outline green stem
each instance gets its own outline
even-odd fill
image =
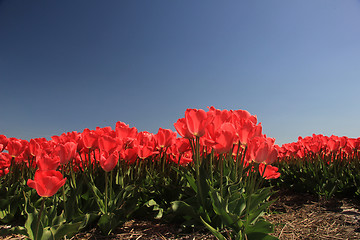
[[[113,183],[112,184],[113,180],[113,171],[111,171],[110,174],[110,199],[113,199],[112,193],[113,193],[112,187]]]
[[[46,198],[42,197],[42,203],[38,218],[36,230],[35,236],[35,240],[39,239],[38,238],[38,233],[40,225],[41,218],[45,203],[45,199]]]
[[[195,154],[195,164],[196,176],[198,180],[200,176],[200,156],[199,152],[200,148],[199,143],[199,137],[196,137]]]
[[[90,171],[91,176],[92,174],[92,169],[91,154],[91,149],[89,149],[88,156],[88,165],[89,163],[88,167]]]
[[[165,153],[163,152],[163,148],[161,148],[159,155],[161,164],[161,168],[163,173],[165,172],[165,161],[164,157]]]
[[[199,154],[200,148],[199,137],[196,137],[195,154],[195,168],[196,174],[197,192],[201,204],[205,207],[205,201],[203,197],[203,194],[201,186],[200,171],[200,152]]]
[[[220,195],[222,198],[223,194],[223,154],[220,154],[219,158],[219,162],[220,178]]]
[[[239,140],[237,146],[238,146],[236,155],[235,160],[235,180],[238,181],[238,170],[239,162],[238,164],[239,157],[238,159],[240,148],[240,141]]]
[[[254,189],[255,171],[253,170],[254,164],[254,162],[252,162],[250,163],[249,178],[247,180],[249,181],[248,185],[247,183],[248,189],[245,190],[249,190],[248,193],[247,197],[246,210],[246,224],[250,224],[249,221],[249,217],[250,205],[253,193],[254,193]],[[246,225],[245,227],[247,227]]]
[[[213,161],[214,155],[214,151],[212,148],[210,155],[210,161],[209,166],[210,164],[209,168],[210,166],[210,175],[211,185],[214,186],[214,182],[213,169]]]
[[[66,206],[65,202],[66,204],[65,193],[65,185],[63,185],[62,188],[63,201],[64,213],[67,218],[67,213]],[[61,171],[64,177],[64,165],[62,169],[61,170]]]
[[[240,174],[239,177],[241,178],[243,177],[243,173],[245,158],[246,156],[247,146],[246,144],[245,149],[242,149],[241,156],[241,161],[239,163],[240,170]]]
[[[105,214],[107,213],[108,203],[108,172],[105,171]]]

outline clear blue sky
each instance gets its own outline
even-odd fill
[[[156,133],[159,127],[174,129],[173,124],[178,118],[183,117],[186,108],[204,108],[212,105],[220,109],[244,109],[257,116],[262,125],[264,134],[275,138],[278,144],[296,141],[298,136],[318,134],[360,137],[360,0],[339,1],[333,0],[228,0],[224,1],[214,0],[137,0],[66,0],[56,1],[0,0],[0,134],[26,139],[56,135],[71,131],[81,131],[85,128],[112,126],[119,120],[139,129]]]

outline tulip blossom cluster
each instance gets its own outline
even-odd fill
[[[130,164],[147,159],[157,160],[161,154],[167,154],[167,160],[182,165],[190,164],[193,160],[193,153],[192,144],[197,137],[203,154],[209,154],[213,151],[217,154],[233,154],[234,160],[237,152],[245,153],[245,163],[254,162],[261,164],[260,168],[264,169],[264,164],[269,165],[265,170],[264,177],[269,178],[278,178],[277,168],[270,166],[277,158],[278,152],[274,139],[266,137],[262,132],[261,123],[257,123],[257,117],[244,110],[221,110],[210,107],[207,112],[201,109],[186,109],[184,118],[179,119],[174,125],[177,133],[171,130],[159,128],[158,133],[154,134],[145,131],[139,132],[135,127],[131,127],[123,122],[117,122],[114,129],[107,127],[102,128],[98,127],[94,130],[85,129],[80,133],[75,131],[61,134],[60,136],[53,136],[50,141],[43,138],[30,139],[30,141],[8,137],[0,134],[0,176],[7,174],[13,164],[20,164],[29,168],[36,169],[35,179],[27,181],[29,186],[36,189],[41,196],[50,196],[55,190],[63,185],[65,180],[59,171],[70,165],[75,172],[99,165],[104,171],[111,172],[120,160]],[[178,133],[182,137],[176,137]]]
[[[303,138],[299,137],[297,142],[290,143],[284,144],[278,148],[279,152],[279,158],[282,159],[293,158],[297,158],[302,159],[309,155],[318,155],[322,157],[326,156],[330,156],[344,158],[348,158],[359,157],[360,143],[360,138],[349,138],[345,136],[339,137],[333,135],[329,137],[321,134],[317,135],[313,134],[312,136],[308,136]]]
[[[245,163],[254,162],[262,164],[271,164],[277,159],[278,153],[274,143],[275,139],[266,137],[262,132],[262,128],[261,123],[257,123],[257,117],[244,110],[220,110],[210,107],[208,113],[201,109],[187,109],[185,112],[185,117],[178,120],[174,125],[177,131],[183,138],[190,139],[198,138],[204,152],[209,153],[213,150],[218,154],[223,154],[231,152],[234,157],[239,150],[245,152]],[[265,171],[265,176],[272,176],[266,178],[276,178],[280,176],[276,167],[270,167],[266,168],[262,167]],[[274,174],[269,174],[271,172]]]

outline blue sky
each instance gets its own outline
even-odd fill
[[[298,136],[317,134],[360,137],[360,1],[310,0],[229,0],[225,1],[211,0],[176,0],[172,1],[160,0],[75,0],[48,1],[0,0],[0,97],[1,101],[0,134],[25,139],[58,135],[65,132],[109,126],[114,127],[118,120],[140,129],[156,133],[159,127],[174,129],[173,124],[178,118],[183,117],[186,108],[204,108],[211,106],[221,109],[244,109],[257,116],[262,125],[264,134],[275,138],[278,144],[296,141]]]

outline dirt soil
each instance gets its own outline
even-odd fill
[[[280,191],[273,196],[276,201],[270,208],[269,213],[264,217],[274,224],[275,231],[272,235],[277,237],[282,240],[298,239],[321,240],[351,240],[360,239],[360,201],[345,199],[320,200],[315,196],[308,194],[300,194],[288,191]],[[86,232],[80,233],[71,238],[71,240],[88,239],[86,240],[107,239],[140,240],[158,239],[161,240],[172,239],[170,240],[181,239],[201,240],[216,239],[205,229],[201,229],[188,233],[184,233],[179,226],[153,221],[136,221],[132,220],[127,222],[123,226],[116,229],[112,235],[108,236],[102,236],[96,228],[90,230]],[[0,237],[0,239],[23,239],[26,237],[13,235]],[[0,228],[7,226],[0,226]]]
[[[360,201],[352,199],[342,199],[334,198],[330,200],[318,199],[315,195],[294,193],[290,191],[282,191],[273,196],[279,199],[270,207],[270,214],[266,215],[266,219],[275,225],[275,233],[273,235],[282,240],[299,239],[344,240],[346,239],[351,240],[360,239]]]

